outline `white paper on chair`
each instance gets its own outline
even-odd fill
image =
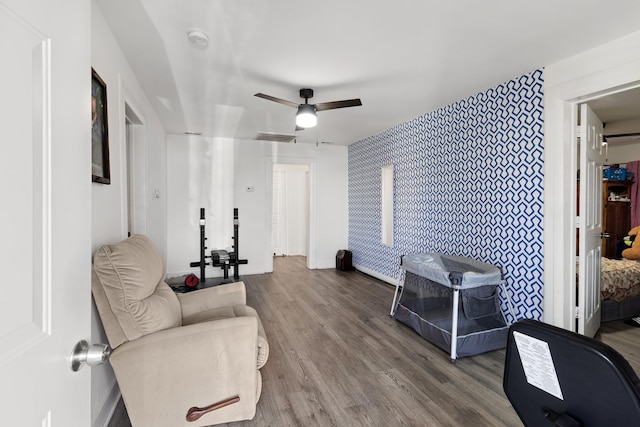
[[[550,351],[548,343],[524,334],[514,331],[513,334],[527,381],[531,385],[536,387],[562,400],[563,397],[558,378]]]

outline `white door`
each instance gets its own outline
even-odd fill
[[[86,368],[74,373],[70,368],[69,356],[77,341],[90,339],[91,172],[90,93],[91,70],[90,57],[90,39],[91,1],[85,0],[0,0],[0,56],[2,63],[0,74],[0,208],[0,268],[2,280],[0,303],[0,417],[3,426],[90,426],[90,370]]]
[[[602,211],[602,174],[605,157],[602,141],[603,129],[603,124],[587,104],[582,104],[580,112],[579,141],[580,161],[579,251],[578,310],[578,333],[593,337],[599,328],[601,316],[600,285],[601,257]]]
[[[286,208],[287,232],[286,255],[301,256],[306,256],[307,252],[308,212],[308,201],[307,190],[308,174],[306,165],[291,165],[286,176],[286,199],[287,203]]]
[[[273,185],[272,208],[272,250],[274,255],[285,255],[287,252],[287,217],[286,200],[287,190],[286,186],[287,182],[287,174],[285,171],[273,170]]]

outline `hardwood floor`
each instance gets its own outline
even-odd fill
[[[321,270],[306,270],[303,257],[280,257],[274,259],[274,273],[241,277],[247,286],[248,304],[258,311],[269,339],[270,355],[266,366],[262,368],[263,388],[255,419],[228,425],[237,426],[517,426],[522,424],[501,389],[505,349],[460,359],[451,364],[447,353],[429,343],[406,326],[388,316],[394,288],[359,272],[341,272],[333,269]],[[604,323],[597,337],[620,352],[636,371],[640,372],[640,329],[618,322]],[[125,412],[114,414],[109,427],[130,427]]]

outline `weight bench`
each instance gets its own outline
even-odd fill
[[[205,213],[205,208],[200,208],[200,261],[190,263],[190,267],[200,267],[200,282],[204,284],[206,279],[205,274],[205,268],[208,264],[214,267],[219,267],[224,271],[223,276],[225,280],[229,278],[229,268],[233,268],[233,276],[235,280],[239,280],[239,265],[248,263],[247,259],[239,259],[239,237],[238,233],[239,231],[238,208],[234,208],[234,234],[232,238],[234,240],[233,251],[229,251],[220,249],[211,250],[211,255],[206,255],[206,241],[205,228],[206,224]],[[212,262],[206,262],[208,258]]]
[[[212,250],[210,258],[211,258],[211,265],[215,267],[219,267],[223,269],[224,273],[223,274],[224,279],[229,279],[229,268],[232,267],[234,268],[234,279],[239,279],[239,274],[237,268],[238,264],[246,264],[248,260],[238,260],[236,252],[229,252],[226,250]]]

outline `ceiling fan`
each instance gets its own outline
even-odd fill
[[[300,104],[261,93],[256,93],[255,96],[261,98],[276,102],[296,108],[297,108],[296,121],[296,131],[316,126],[317,120],[316,112],[347,107],[362,106],[361,99],[354,99],[313,104],[309,104],[308,100],[313,97],[314,91],[308,88],[302,88],[300,91],[300,97],[305,99],[304,104]]]

